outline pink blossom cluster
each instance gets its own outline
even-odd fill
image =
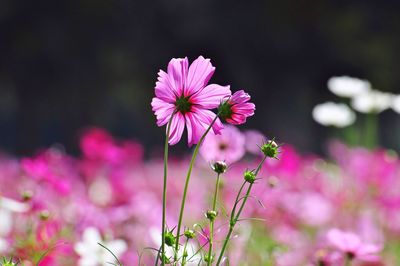
[[[119,141],[102,129],[92,128],[84,132],[80,143],[82,155],[78,157],[70,156],[58,146],[39,151],[35,156],[18,159],[3,154],[0,158],[0,255],[21,259],[27,265],[55,265],[105,265],[114,259],[96,242],[104,244],[118,256],[124,266],[153,263],[157,253],[146,247],[160,248],[160,215],[162,207],[160,173],[163,167],[162,154],[145,160],[142,144],[132,140]],[[332,143],[331,148],[331,158],[327,160],[313,155],[302,155],[289,145],[284,145],[279,160],[267,161],[254,186],[252,193],[227,252],[231,266],[245,261],[249,265],[323,265],[342,266],[348,261],[353,265],[399,265],[400,231],[400,161],[394,152],[383,150],[368,151],[362,148],[349,148],[339,143]],[[207,243],[208,223],[203,214],[209,207],[215,176],[209,166],[210,160],[227,160],[228,170],[223,176],[218,204],[222,210],[231,208],[239,186],[243,180],[243,169],[250,169],[257,164],[261,155],[256,148],[265,138],[257,131],[243,131],[227,126],[221,133],[220,138],[206,138],[203,160],[198,161],[193,172],[191,187],[197,188],[189,192],[186,207],[190,213],[183,223],[188,226],[197,233],[196,241],[189,242],[193,250]],[[181,187],[188,163],[188,157],[170,158],[169,188],[167,225],[176,226],[181,195]],[[226,215],[222,212],[216,219],[215,241],[217,251],[228,227]],[[213,153],[211,158],[207,151]]]

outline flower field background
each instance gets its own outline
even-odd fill
[[[3,255],[21,259],[25,265],[35,265],[44,254],[39,265],[105,265],[114,258],[96,242],[103,243],[116,254],[124,265],[138,265],[140,257],[143,265],[149,265],[154,260],[155,252],[145,247],[159,248],[160,242],[161,183],[160,178],[163,164],[161,158],[144,159],[142,144],[131,140],[117,140],[104,130],[97,128],[87,129],[80,141],[82,156],[73,158],[58,147],[52,147],[38,152],[35,156],[19,160],[2,154],[0,166],[1,200],[0,246]],[[343,254],[353,252],[355,265],[399,265],[400,236],[399,189],[400,162],[395,152],[379,149],[372,151],[361,148],[349,148],[339,142],[331,142],[329,159],[299,154],[294,148],[287,144],[283,146],[279,160],[266,163],[254,188],[250,202],[236,231],[228,253],[232,265],[343,265]],[[192,248],[207,242],[207,223],[204,213],[208,206],[215,177],[206,161],[202,159],[196,166],[186,207],[190,214],[183,223],[199,234],[198,241],[193,241]],[[235,132],[245,140],[240,148],[242,157],[240,161],[231,165],[222,180],[219,203],[222,210],[231,208],[237,188],[242,181],[243,169],[255,166],[260,158],[256,144],[255,131]],[[170,169],[167,224],[176,224],[176,220],[183,179],[189,158],[182,157],[170,159]],[[228,227],[226,213],[222,213],[216,223],[215,237],[218,244]]]

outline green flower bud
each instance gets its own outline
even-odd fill
[[[174,246],[176,240],[175,237],[172,232],[167,231],[165,234],[164,238],[165,242],[166,245],[169,246]]]
[[[219,161],[215,162],[212,166],[212,170],[218,174],[222,174],[226,172],[227,168],[227,164],[225,162],[221,161]]]
[[[184,232],[185,237],[187,237],[189,239],[193,239],[196,235],[196,234],[193,230],[189,229]]]
[[[30,198],[31,200],[33,196],[33,192],[29,190],[25,190],[27,191],[23,191],[21,196],[22,196],[23,201],[25,201],[25,202],[30,200]]]
[[[245,181],[246,181],[251,184],[255,182],[256,178],[256,176],[254,172],[252,171],[247,171],[249,170],[245,171],[244,176]]]
[[[205,215],[205,217],[211,221],[214,221],[218,214],[216,211],[212,210],[208,210]]]
[[[44,221],[48,220],[50,216],[50,212],[47,210],[42,210],[39,214],[39,218],[43,221]]]
[[[279,151],[278,152],[279,147],[275,141],[273,140],[269,140],[269,141],[261,146],[261,150],[266,157],[275,158],[277,158]]]
[[[209,257],[207,253],[204,257],[204,261],[208,263],[209,261],[210,265],[214,260],[214,256],[212,255]]]

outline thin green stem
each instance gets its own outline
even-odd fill
[[[213,245],[214,226],[214,219],[210,219],[210,227],[209,244],[208,259],[207,264],[208,266],[211,265],[212,259],[211,260]],[[215,187],[213,202],[212,209],[214,211],[216,211],[216,204],[218,196],[219,186],[220,177],[220,173],[218,173]]]
[[[375,148],[378,142],[378,114],[375,112],[367,114],[366,113],[365,130],[365,143],[366,147],[370,149]]]
[[[234,219],[237,205],[239,201],[239,198],[243,189],[247,182],[245,181],[243,181],[243,182],[236,197],[233,208],[232,209],[232,210],[230,217],[231,222]]]
[[[227,247],[227,245],[230,239],[235,226],[243,210],[251,191],[252,187],[254,183],[251,183],[248,188],[242,202],[240,207],[236,215],[231,215],[231,217],[235,216],[233,217],[235,218],[230,220],[229,230],[226,237],[225,238],[222,248],[219,255],[218,260],[216,266],[220,265],[221,261],[222,261],[223,255]],[[262,160],[259,164],[255,172],[254,171],[255,176],[257,176],[262,167],[263,164],[267,157],[265,155]],[[237,200],[232,211],[233,212],[236,207],[237,204]],[[236,201],[240,196],[241,191],[240,189]],[[241,190],[244,187],[242,184]]]
[[[186,240],[183,251],[182,260],[182,266],[184,266],[186,263],[186,256],[185,256],[187,248],[188,240],[187,238]]]
[[[196,146],[191,159],[186,177],[186,179],[183,194],[180,211],[177,229],[176,241],[175,248],[176,254],[179,248],[179,244],[180,232],[182,223],[183,215],[186,199],[188,187],[192,170],[201,145],[204,139],[212,127],[215,122],[218,118],[218,114],[216,116],[200,139]],[[177,259],[177,254],[176,256],[175,254],[175,263]]]
[[[168,162],[168,158],[169,138],[172,120],[176,112],[174,112],[169,120],[167,127],[165,143],[164,150],[164,167],[163,188],[163,200],[162,221],[162,234],[161,255],[161,266],[165,265],[164,261],[165,249],[165,234],[166,214],[166,207],[167,187],[167,182]]]

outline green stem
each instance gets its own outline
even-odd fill
[[[207,264],[208,266],[211,265],[211,259],[213,244],[214,226],[214,219],[211,219],[210,222],[210,234],[209,239],[210,237],[209,244],[208,259]],[[216,203],[218,196],[219,185],[220,177],[220,173],[218,173],[215,187],[213,202],[212,209],[214,211],[216,211]]]
[[[217,114],[216,116],[200,139],[196,146],[191,159],[188,170],[185,183],[183,194],[180,211],[177,229],[177,231],[175,249],[175,254],[178,253],[179,245],[180,232],[182,223],[183,215],[185,204],[187,193],[189,183],[192,170],[201,145],[204,139],[212,127],[215,122],[218,118]],[[176,254],[174,258],[174,259],[176,263],[177,257],[178,256]]]
[[[242,202],[240,207],[235,217],[233,217],[235,218],[230,220],[229,230],[225,238],[216,266],[220,265],[221,262],[228,243],[235,226],[240,216],[249,197],[252,187],[254,183],[251,183],[248,188]],[[255,176],[257,176],[262,167],[263,164],[267,157],[265,155],[262,160],[259,164],[255,172],[254,171]],[[232,211],[233,212],[238,202],[239,194],[242,191],[240,190],[237,197],[234,207]],[[242,186],[241,190],[244,187]]]
[[[347,256],[346,255],[345,262],[345,266],[351,266],[352,262],[351,264],[351,259]]]
[[[378,114],[374,112],[366,115],[365,134],[365,143],[366,147],[371,149],[375,147],[377,145],[378,139]]]
[[[184,266],[186,263],[186,259],[185,255],[187,248],[188,240],[187,238],[184,246],[184,247],[182,259],[182,266]]]
[[[163,188],[163,200],[162,221],[162,237],[161,254],[160,259],[161,257],[161,266],[165,265],[164,261],[165,249],[165,233],[166,213],[166,206],[167,186],[167,182],[168,162],[168,158],[169,138],[171,125],[173,117],[174,116],[176,112],[174,112],[171,116],[171,117],[168,123],[167,128],[165,143],[164,150],[164,167]]]

